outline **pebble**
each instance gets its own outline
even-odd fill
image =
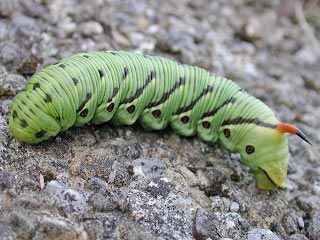
[[[233,212],[238,212],[240,207],[238,203],[236,202],[232,202],[230,206],[230,211]]]
[[[17,239],[17,238],[16,234],[17,235],[8,224],[5,223],[0,221],[0,239],[7,240],[13,240]]]
[[[298,217],[297,219],[297,223],[300,230],[302,230],[305,226],[305,225],[304,221],[302,217]]]
[[[320,211],[318,210],[316,210],[312,212],[311,219],[308,225],[307,232],[310,239],[318,239],[320,235]]]
[[[79,30],[84,36],[88,37],[92,37],[93,35],[102,34],[104,30],[103,31],[103,27],[99,22],[91,21],[87,21],[89,22],[85,22],[79,25]]]
[[[268,229],[251,229],[247,234],[247,240],[262,240],[260,239],[267,240],[280,240],[273,232]]]

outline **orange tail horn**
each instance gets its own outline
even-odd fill
[[[278,130],[282,132],[284,132],[296,135],[311,145],[313,144],[307,139],[307,138],[303,132],[295,126],[291,124],[287,123],[279,123],[276,128]]]

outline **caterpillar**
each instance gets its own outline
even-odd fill
[[[202,140],[211,143],[218,142],[231,152],[239,152],[244,163],[249,166],[256,179],[257,186],[262,189],[285,188],[289,156],[287,133],[294,134],[311,144],[301,130],[290,124],[280,122],[273,111],[261,101],[247,93],[232,81],[209,72],[201,68],[182,64],[162,57],[142,55],[130,52],[120,51],[97,52],[79,53],[66,58],[53,65],[48,66],[33,75],[28,82],[25,90],[16,95],[10,107],[9,126],[10,131],[17,140],[32,144],[40,142],[56,135],[61,131],[65,131],[72,126],[81,126],[85,124],[99,124],[109,121],[116,126],[133,124],[138,120],[145,129],[160,130],[166,128],[169,124],[176,133],[182,136],[196,136]]]

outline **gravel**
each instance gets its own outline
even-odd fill
[[[294,1],[235,1],[189,1],[149,1],[145,0],[103,1],[57,0],[49,1],[27,0],[0,0],[0,239],[209,239],[317,239],[320,234],[320,151],[319,147],[320,89],[319,55],[312,40],[295,15]],[[8,119],[9,106],[14,96],[25,87],[27,80],[33,72],[74,53],[92,50],[117,50],[121,49],[152,55],[160,55],[188,64],[196,65],[234,80],[249,93],[264,101],[276,111],[280,119],[295,124],[304,131],[314,146],[309,146],[296,137],[289,136],[290,162],[286,189],[269,192],[257,189],[252,175],[247,167],[242,165],[239,154],[230,154],[217,144],[210,146],[195,139],[176,136],[170,129],[160,132],[147,132],[138,124],[128,127],[113,127],[108,124],[71,129],[50,140],[35,146],[19,143],[9,134]],[[311,1],[304,1],[304,14],[315,37],[319,39],[319,7]]]

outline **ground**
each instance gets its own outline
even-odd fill
[[[164,1],[68,0],[1,0],[0,5],[0,230],[0,239],[224,239],[317,239],[320,235],[320,123],[320,89],[319,4],[315,1],[283,1],[245,0],[221,1],[200,0]],[[256,188],[254,178],[237,154],[230,154],[218,145],[209,146],[195,138],[185,138],[177,136],[169,129],[162,132],[147,132],[138,125],[116,128],[107,124],[71,129],[55,138],[34,146],[19,143],[10,134],[8,128],[8,114],[10,104],[15,94],[24,88],[29,77],[36,71],[74,53],[95,50],[128,50],[151,55],[160,55],[188,64],[199,66],[235,81],[248,92],[268,104],[278,115],[281,120],[295,124],[306,133],[313,145],[309,145],[294,136],[290,136],[290,162],[286,190],[262,191]]]

